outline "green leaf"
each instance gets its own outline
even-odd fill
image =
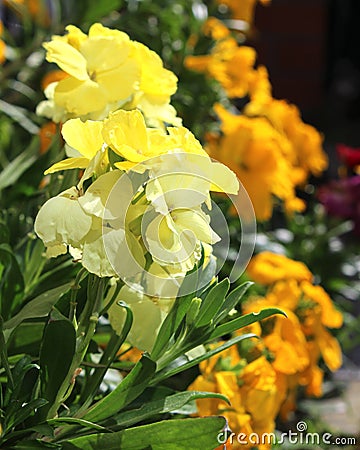
[[[119,412],[122,408],[130,403],[142,393],[148,386],[156,370],[156,363],[145,354],[144,354],[131,371],[117,387],[115,390],[98,402],[84,415],[83,419],[93,422],[99,422]]]
[[[27,319],[40,317],[44,317],[48,315],[51,309],[56,303],[59,299],[61,295],[67,291],[70,287],[72,283],[66,283],[39,295],[24,306],[19,313],[9,320],[4,323],[4,329],[12,330],[18,326],[22,322]]]
[[[0,284],[0,311],[4,320],[6,320],[17,303],[16,298],[24,289],[24,282],[22,274],[15,256],[11,248],[8,244],[0,244],[0,271],[1,275]],[[6,330],[6,321],[3,326]]]
[[[164,398],[145,403],[139,408],[121,413],[111,418],[111,421],[116,421],[116,426],[111,428],[112,430],[131,426],[144,420],[152,417],[158,414],[170,413],[180,409],[189,402],[194,400],[208,398],[218,398],[224,400],[224,402],[229,403],[228,399],[223,395],[211,392],[189,391],[185,391],[168,396]]]
[[[7,352],[7,348],[5,343],[5,339],[3,331],[3,320],[1,316],[0,317],[0,359],[1,365],[4,369],[7,377],[7,387],[13,389],[14,387],[14,382],[10,368]],[[3,407],[2,402],[1,403],[1,407]],[[2,395],[0,398],[2,399]]]
[[[36,135],[33,139],[31,143],[27,149],[23,151],[16,157],[1,171],[0,176],[0,191],[16,183],[26,170],[32,166],[38,157],[39,139]]]
[[[215,257],[211,257],[207,264],[206,264],[205,268],[203,267],[200,275],[200,279],[198,284],[200,284],[200,286],[197,291],[197,296],[200,296],[200,294],[212,281],[216,274],[217,265]]]
[[[18,425],[27,419],[31,416],[40,408],[47,404],[47,400],[42,398],[38,398],[33,400],[16,410],[16,412],[11,418],[6,421],[6,428],[9,429]]]
[[[212,340],[220,337],[227,334],[232,333],[255,322],[260,321],[269,317],[276,314],[280,314],[285,315],[285,313],[277,308],[267,308],[257,313],[250,313],[237,318],[226,323],[218,326],[211,334],[209,339]]]
[[[123,0],[103,0],[100,2],[88,2],[88,7],[85,11],[85,15],[82,20],[87,23],[91,23],[98,20],[102,17],[110,13],[115,10],[118,10],[123,4]]]
[[[257,337],[254,333],[251,333],[237,336],[227,341],[223,344],[193,359],[189,360],[183,364],[179,364],[179,365],[170,369],[165,369],[157,374],[157,376],[153,379],[152,384],[155,384],[161,381],[177,374],[190,368],[211,357],[232,346],[245,339]],[[182,362],[185,358],[179,358]]]
[[[19,398],[20,390],[21,390],[23,381],[29,371],[37,366],[31,363],[31,357],[25,355],[17,362],[12,371],[13,387],[10,382],[7,384],[4,397],[4,406],[6,406],[12,401],[20,406],[25,399]]]
[[[168,420],[112,433],[102,434],[98,434],[71,439],[63,443],[63,450],[73,450],[77,449],[86,450],[143,450],[147,449],[156,450],[187,450],[195,448],[206,450],[214,450],[219,444],[217,437],[222,431],[226,424],[225,418],[219,417],[208,417],[204,418],[194,418],[175,420]]]
[[[221,307],[223,303],[230,286],[230,283],[228,279],[224,279],[213,287],[202,302],[199,313],[195,320],[194,325],[195,328],[199,328],[208,324],[211,322],[218,311]]]
[[[220,311],[215,315],[214,320],[215,323],[219,323],[219,322],[227,317],[231,310],[233,310],[242,299],[244,295],[251,285],[253,285],[253,282],[245,282],[232,291],[226,298]]]
[[[39,127],[34,123],[26,116],[27,110],[23,108],[14,105],[6,102],[0,99],[0,111],[12,118],[16,122],[20,124],[25,130],[32,134],[37,135],[39,132]]]
[[[69,371],[75,351],[76,341],[76,335],[75,330],[71,322],[67,320],[59,320],[48,323],[45,329],[44,334],[43,341],[40,353],[40,395],[49,401],[48,407],[42,409],[42,415],[45,414],[57,397],[58,391]]]
[[[36,449],[34,450],[41,449],[61,449],[61,445],[59,444],[54,444],[38,440],[29,440],[27,441],[22,441],[15,445],[11,447],[12,449],[19,450],[29,450]]]
[[[104,427],[92,422],[83,419],[71,417],[61,417],[53,419],[47,420],[47,424],[57,426],[65,424],[75,425],[79,425],[86,428],[93,429],[99,431],[109,431]]]
[[[43,320],[43,322],[25,322],[19,325],[12,333],[6,344],[8,348],[8,354],[13,356],[20,353],[27,354],[37,357],[39,354],[41,341],[42,339],[45,324]],[[5,330],[4,334],[7,336],[10,334],[11,330]]]

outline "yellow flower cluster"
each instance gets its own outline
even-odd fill
[[[51,166],[45,173],[77,168],[85,169],[79,184],[51,199],[41,208],[35,223],[35,230],[45,243],[49,257],[66,253],[68,245],[75,258],[81,257],[83,266],[99,276],[118,276],[117,269],[104,248],[103,233],[108,233],[112,250],[124,257],[127,244],[130,246],[141,271],[145,264],[144,254],[150,252],[154,261],[175,273],[183,274],[192,268],[198,257],[200,242],[211,245],[220,238],[210,229],[209,219],[200,206],[208,201],[210,190],[237,193],[238,185],[235,175],[222,164],[212,162],[192,133],[183,127],[169,127],[166,131],[147,127],[140,110],[128,111],[118,110],[102,121],[72,119],[63,124],[62,133],[70,157]],[[142,183],[138,187],[126,173],[130,168],[142,175]],[[119,160],[110,165],[109,152],[115,155]],[[146,212],[148,218],[142,229],[138,226]],[[85,190],[84,183],[93,178],[94,182]]]
[[[313,275],[303,263],[269,252],[263,252],[253,258],[248,268],[248,274],[254,281],[269,287],[265,297],[250,298],[243,306],[243,313],[258,312],[267,307],[277,307],[285,312],[287,317],[278,315],[241,330],[241,333],[252,332],[261,338],[241,347],[234,346],[209,360],[200,364],[200,374],[189,387],[190,390],[204,390],[221,393],[227,396],[231,403],[230,407],[216,398],[197,401],[198,410],[200,415],[222,414],[228,419],[230,428],[237,435],[242,432],[248,437],[254,433],[259,437],[259,448],[269,448],[267,441],[260,436],[274,431],[275,418],[280,414],[284,420],[288,419],[289,412],[295,410],[298,386],[304,386],[307,395],[321,396],[323,371],[318,367],[320,356],[331,371],[337,370],[341,364],[341,350],[337,341],[326,328],[339,328],[342,324],[342,315],[334,306],[327,293],[321,287],[312,285]],[[233,440],[233,448],[243,449],[252,447]]]
[[[47,100],[40,103],[37,109],[38,114],[49,118],[56,122],[63,122],[71,118],[77,118],[99,120],[104,119],[110,112],[120,108],[130,110],[137,108],[142,111],[149,125],[158,126],[165,122],[180,126],[181,121],[176,116],[176,111],[170,104],[170,98],[177,90],[177,77],[170,71],[164,68],[159,56],[141,43],[131,40],[126,33],[104,27],[99,22],[91,26],[87,35],[73,25],[66,27],[67,32],[65,36],[53,36],[51,41],[44,44],[47,61],[57,64],[67,76],[63,79],[50,84],[45,90]]]
[[[302,200],[296,197],[296,188],[304,183],[310,174],[319,175],[327,166],[327,158],[322,148],[322,137],[315,128],[303,122],[297,107],[282,100],[277,100],[272,97],[271,86],[266,68],[262,66],[255,67],[256,53],[252,47],[240,46],[224,25],[216,19],[210,18],[205,27],[205,31],[215,39],[215,45],[210,55],[200,56],[189,56],[185,62],[188,68],[206,73],[220,83],[229,98],[249,96],[249,101],[242,112],[231,112],[219,105],[215,105],[215,110],[221,122],[221,133],[208,134],[206,148],[211,156],[232,168],[246,188],[253,203],[257,219],[261,221],[271,218],[275,198],[284,202],[285,210],[289,213],[303,210],[305,206]]]
[[[61,129],[67,158],[52,165],[45,173],[49,174],[70,169],[83,169],[79,183],[47,201],[40,210],[35,220],[35,230],[46,246],[48,256],[52,257],[69,252],[84,268],[100,277],[120,278],[127,283],[121,290],[118,300],[126,300],[131,306],[135,315],[129,341],[143,350],[150,350],[159,327],[174,299],[184,276],[200,260],[203,250],[210,258],[212,246],[221,238],[212,230],[206,208],[211,208],[210,191],[236,194],[239,187],[235,174],[221,163],[213,162],[191,132],[180,125],[169,99],[176,89],[176,77],[163,67],[161,59],[144,45],[131,41],[125,33],[96,24],[91,27],[87,36],[71,24],[65,36],[54,36],[51,42],[45,44],[48,61],[57,63],[61,70],[51,74],[47,80],[46,93],[51,92],[51,98],[38,106],[38,113],[49,115],[54,121],[67,119]],[[124,315],[116,302],[108,311],[114,330],[122,330]],[[143,332],[145,314],[148,325],[149,334]],[[180,126],[165,127],[164,122],[176,124]]]
[[[287,317],[277,316],[264,322],[259,327],[258,332],[272,362],[272,366],[287,392],[287,400],[282,406],[282,414],[286,418],[289,412],[294,410],[297,390],[298,386],[304,386],[307,394],[314,396],[320,396],[322,392],[322,386],[323,372],[318,365],[320,357],[331,371],[337,370],[342,365],[341,348],[336,338],[331,335],[327,328],[333,329],[340,328],[343,322],[342,314],[334,306],[329,296],[321,286],[312,284],[313,276],[306,266],[302,263],[271,252],[263,252],[254,257],[249,265],[247,270],[251,279],[268,287],[265,297],[251,299],[244,305],[244,312],[258,312],[264,308],[274,306],[278,307],[286,313]]]

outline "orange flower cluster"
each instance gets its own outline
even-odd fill
[[[248,267],[248,274],[255,281],[268,287],[265,297],[250,299],[244,306],[244,313],[258,312],[267,307],[278,307],[286,313],[287,317],[277,316],[269,319],[259,325],[260,336],[265,349],[272,362],[272,366],[287,392],[287,397],[282,407],[282,416],[286,419],[289,412],[295,409],[295,403],[298,385],[304,386],[307,395],[320,396],[322,391],[323,372],[318,365],[320,357],[331,371],[335,371],[340,367],[342,362],[340,343],[329,333],[328,328],[336,329],[341,327],[343,322],[342,314],[334,306],[329,296],[323,288],[312,284],[313,276],[306,266],[302,263],[271,252],[263,252],[253,258]]]
[[[236,98],[248,96],[249,100],[243,111],[230,112],[220,105],[215,105],[215,110],[221,122],[221,132],[206,135],[207,151],[212,157],[228,165],[236,174],[248,192],[253,204],[256,216],[259,221],[267,220],[271,217],[275,200],[280,199],[284,204],[286,212],[302,211],[305,207],[304,202],[296,197],[296,188],[302,185],[310,174],[319,175],[327,166],[327,158],[322,147],[322,136],[315,128],[303,122],[297,107],[283,100],[273,99],[267,69],[263,66],[255,67],[256,53],[252,47],[240,46],[223,23],[214,18],[210,18],[205,25],[204,32],[216,40],[210,55],[188,57],[184,63],[190,69],[203,72],[218,81],[229,98]]]
[[[250,298],[243,307],[243,313],[258,312],[267,307],[276,307],[284,311],[288,317],[277,315],[241,330],[241,335],[245,332],[254,332],[261,340],[245,341],[241,347],[234,346],[210,359],[200,364],[200,374],[189,387],[190,390],[202,390],[221,393],[227,396],[231,403],[230,407],[218,399],[207,399],[196,402],[200,416],[221,414],[227,418],[231,430],[238,435],[242,433],[247,436],[259,436],[258,448],[263,449],[269,448],[271,443],[261,438],[274,431],[276,417],[280,415],[284,421],[289,418],[289,413],[295,410],[298,387],[303,386],[308,396],[321,396],[323,373],[318,364],[321,357],[330,370],[337,370],[341,364],[341,350],[337,341],[326,328],[339,328],[342,324],[342,315],[334,306],[327,293],[321,287],[312,285],[313,275],[303,263],[269,252],[263,252],[252,259],[247,272],[254,281],[269,287],[265,297]],[[246,449],[252,446],[234,440],[232,448]]]
[[[257,448],[262,449],[270,448],[270,445],[261,437],[273,432],[277,415],[285,393],[281,391],[281,386],[277,386],[277,377],[274,369],[263,355],[249,363],[239,355],[238,348],[234,346],[210,359],[202,362],[200,366],[201,375],[189,386],[189,390],[195,390],[221,393],[229,398],[230,406],[220,399],[208,398],[197,401],[198,411],[200,416],[219,415],[226,417],[233,432],[244,437],[240,442],[237,438],[232,441],[231,449],[240,449],[253,448],[255,443]],[[246,446],[247,438],[258,436],[257,444],[251,439]]]

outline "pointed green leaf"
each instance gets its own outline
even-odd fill
[[[0,268],[1,272],[0,285],[0,313],[5,321],[11,314],[14,309],[17,305],[16,298],[24,289],[24,280],[19,266],[15,256],[11,248],[8,244],[0,244]],[[6,327],[6,321],[3,326],[4,330]]]
[[[229,403],[228,399],[224,396],[220,394],[211,392],[189,391],[181,392],[159,399],[145,403],[139,408],[121,413],[111,418],[112,420],[116,421],[117,426],[110,428],[113,430],[128,427],[146,419],[150,418],[158,414],[170,413],[180,409],[189,402],[194,400],[208,398],[218,398],[224,400],[224,402]]]
[[[230,283],[228,279],[224,279],[213,287],[202,302],[199,312],[195,320],[194,325],[195,328],[199,328],[208,324],[211,322],[218,311],[221,307],[223,303],[230,286]]]
[[[237,336],[227,341],[223,344],[193,359],[187,361],[177,366],[170,369],[165,369],[157,374],[157,375],[152,382],[153,385],[159,382],[186,370],[213,356],[245,339],[252,338],[257,338],[256,334],[250,333],[238,336]],[[185,358],[179,358],[182,362]]]
[[[119,412],[122,408],[130,403],[142,393],[148,386],[156,370],[156,363],[149,358],[145,353],[131,371],[117,387],[115,390],[98,402],[84,415],[83,419],[93,422],[99,422]]]
[[[67,320],[57,320],[49,323],[45,328],[42,346],[40,352],[40,395],[49,401],[48,407],[42,409],[42,414],[45,414],[44,410],[49,409],[57,397],[58,391],[63,382],[67,376],[70,368],[75,351],[76,341],[76,334],[72,323]]]
[[[22,322],[27,319],[40,317],[44,317],[48,315],[51,309],[57,302],[62,294],[66,292],[70,287],[72,283],[66,283],[62,285],[41,294],[32,300],[23,307],[20,312],[9,320],[4,323],[4,330],[12,330],[18,326]]]
[[[244,295],[251,285],[253,285],[253,282],[246,282],[236,288],[227,296],[223,305],[219,312],[215,315],[214,320],[215,323],[218,323],[226,317],[227,317],[231,310],[233,310],[242,299]]]
[[[63,443],[63,450],[74,450],[78,449],[85,450],[143,450],[147,449],[156,450],[187,450],[196,448],[204,450],[212,450],[219,446],[218,437],[227,423],[224,417],[207,417],[205,418],[194,418],[175,420],[168,420],[111,433],[90,435],[68,440]]]
[[[32,139],[31,143],[27,149],[23,151],[14,159],[1,171],[0,176],[0,191],[16,183],[26,170],[32,166],[38,157],[39,141],[38,135]],[[1,99],[0,104],[1,106]]]
[[[215,339],[227,334],[232,333],[255,322],[260,321],[269,317],[276,314],[280,314],[285,315],[284,312],[277,308],[267,308],[258,313],[250,313],[237,318],[219,326],[212,332],[210,336],[210,340]]]

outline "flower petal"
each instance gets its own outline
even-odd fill
[[[87,72],[87,64],[86,60],[80,52],[73,47],[67,43],[61,40],[56,39],[47,43],[42,44],[47,51],[46,57],[47,61],[55,63],[64,71],[78,80],[84,81],[89,79],[89,76]]]
[[[54,164],[48,169],[44,172],[45,175],[57,172],[57,171],[73,169],[80,168],[85,168],[87,167],[89,163],[89,159],[88,159],[84,157],[79,157],[81,158],[68,158],[64,160]]]
[[[99,121],[93,121],[89,120],[84,122],[78,118],[69,120],[62,126],[62,134],[67,144],[81,153],[85,157],[90,160],[94,157],[98,150],[100,150],[103,144],[102,130],[103,124]]]

